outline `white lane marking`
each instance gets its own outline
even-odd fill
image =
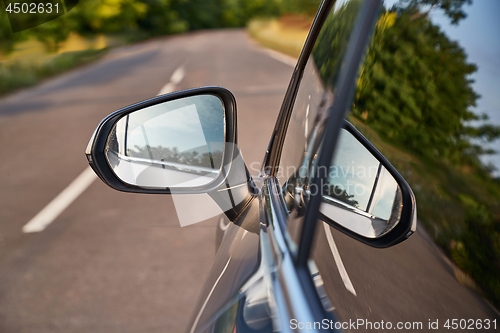
[[[182,65],[176,69],[171,76],[170,81],[166,84],[163,87],[157,95],[161,95],[169,93],[174,91],[177,84],[181,82],[185,75],[184,65]]]
[[[276,51],[268,49],[265,49],[265,51],[270,57],[283,63],[292,67],[295,67],[297,60],[296,58],[292,57]]]
[[[89,186],[97,177],[94,172],[90,167],[87,167],[78,177],[44,208],[21,229],[25,233],[30,233],[43,231],[52,221],[56,218]]]
[[[171,83],[172,83],[175,85],[176,85],[181,82],[185,75],[184,66],[181,66],[175,70],[172,75],[170,79]]]
[[[322,222],[325,232],[328,243],[336,264],[342,279],[347,290],[351,292],[353,295],[357,296],[356,292],[344,266],[341,258],[333,238],[329,225],[324,222]]]
[[[87,167],[78,177],[55,198],[46,206],[22,228],[23,233],[41,232],[49,225],[82,193],[90,186],[97,177],[94,172],[90,167]],[[184,66],[181,66],[173,72],[169,83],[167,83],[157,95],[159,95],[171,92],[175,90],[175,85],[182,81],[185,75]]]
[[[158,95],[161,95],[169,93],[174,91],[175,89],[175,85],[170,82],[169,82],[161,89]]]

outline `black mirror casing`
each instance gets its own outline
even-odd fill
[[[344,129],[354,136],[387,170],[394,178],[401,189],[402,199],[402,207],[401,216],[398,224],[390,231],[378,238],[371,238],[365,237],[337,223],[319,211],[319,218],[338,230],[359,241],[368,245],[378,248],[386,248],[397,244],[405,240],[409,237],[416,231],[417,219],[417,210],[415,197],[411,188],[406,181],[392,165],[383,154],[378,151],[369,140],[362,135],[351,123],[345,120]]]
[[[239,153],[237,148],[237,130],[236,101],[232,93],[227,89],[220,87],[201,87],[167,94],[151,98],[128,106],[116,111],[105,117],[97,127],[88,144],[85,153],[90,166],[103,182],[114,189],[125,192],[159,194],[172,194],[170,188],[146,188],[127,183],[119,179],[112,170],[107,160],[105,153],[106,144],[109,136],[116,123],[123,117],[133,112],[138,111],[159,104],[184,98],[203,95],[212,95],[219,98],[223,106],[225,117],[225,150],[223,164],[225,166],[230,167],[235,154]],[[182,188],[177,186],[174,193],[206,193],[215,190],[220,187],[228,176],[229,171],[223,168],[223,172],[212,182],[206,185]]]

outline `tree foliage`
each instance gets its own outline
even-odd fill
[[[480,142],[493,140],[500,135],[500,128],[489,124],[478,126],[471,125],[473,121],[488,120],[486,116],[480,116],[471,111],[479,97],[472,87],[473,80],[469,76],[477,70],[476,65],[468,63],[466,54],[457,42],[451,40],[435,25],[426,18],[414,19],[414,11],[397,12],[389,11],[383,14],[377,24],[374,38],[371,44],[359,77],[353,111],[354,115],[366,122],[387,138],[419,154],[443,158],[457,164],[465,162],[479,165],[478,155],[492,152],[483,148]]]
[[[331,15],[327,18],[318,36],[317,41],[314,46],[312,53],[315,63],[318,68],[320,76],[325,84],[333,87],[337,80],[342,64],[343,56],[346,51],[357,15],[362,4],[361,1],[351,1],[341,6],[333,15]]]
[[[141,17],[137,20],[137,29],[146,33],[152,36],[178,33],[186,31],[190,28],[186,19],[181,17],[173,5],[174,1],[170,0],[142,0],[142,3],[147,6],[146,14]]]
[[[76,28],[81,31],[95,32],[112,33],[136,29],[138,20],[145,17],[149,9],[146,1],[128,0],[88,0],[76,6],[70,13],[66,14],[68,19],[75,21],[79,26]]]
[[[283,10],[287,12],[294,13],[301,13],[306,14],[310,16],[314,15],[318,9],[321,2],[321,0],[283,0]]]
[[[14,49],[16,43],[20,42],[24,40],[28,37],[26,32],[19,32],[14,34],[12,31],[7,14],[5,11],[5,8],[3,8],[3,2],[0,2],[0,53],[8,54],[10,52]]]
[[[458,24],[460,20],[464,19],[467,16],[462,7],[466,4],[470,5],[472,2],[472,0],[400,0],[398,4],[394,7],[400,10],[408,11],[413,12],[412,19],[423,17],[427,17],[432,10],[439,9],[443,10],[445,14],[450,19],[452,24]]]
[[[67,13],[53,20],[23,32],[13,33],[4,10],[0,14],[0,52],[7,53],[13,49],[16,43],[28,37],[33,37],[43,42],[49,51],[56,51],[60,43],[66,39],[71,31],[83,35],[102,33],[139,33],[143,36],[153,36],[183,32],[190,30],[245,26],[248,20],[255,17],[277,16],[286,11],[300,11],[315,12],[320,0],[310,0],[303,3],[295,0],[128,0],[87,0],[81,2]],[[34,15],[25,15],[18,24],[29,23]]]
[[[486,207],[474,201],[473,199],[467,198],[466,203],[467,208],[465,217],[466,227],[458,241],[451,242],[451,254],[454,261],[461,269],[470,274],[473,279],[479,283],[489,299],[496,305],[500,307],[500,281],[498,278],[500,275],[500,216],[494,217]]]

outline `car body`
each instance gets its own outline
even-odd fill
[[[338,330],[332,305],[335,301],[322,277],[328,274],[327,264],[318,253],[317,234],[323,231],[328,239],[331,226],[370,246],[381,248],[392,246],[408,238],[416,229],[416,207],[414,195],[407,183],[376,148],[346,120],[360,66],[382,4],[375,0],[334,1],[324,0],[320,7],[294,71],[263,161],[259,176],[252,178],[237,145],[236,100],[230,91],[220,87],[203,87],[159,96],[135,104],[112,113],[99,124],[85,152],[90,165],[105,183],[118,190],[138,193],[167,194],[179,197],[194,195],[207,195],[223,214],[217,232],[217,252],[215,261],[192,316],[189,332],[260,332],[305,330],[309,331]],[[187,225],[197,221],[179,221]]]

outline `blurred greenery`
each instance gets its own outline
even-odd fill
[[[17,14],[12,18],[12,28],[2,1],[0,7],[0,94],[12,91],[23,86],[32,85],[40,79],[60,72],[81,63],[80,59],[87,59],[88,53],[46,57],[48,61],[18,61],[12,54],[21,43],[36,40],[44,44],[45,54],[54,55],[61,52],[69,38],[76,36],[91,38],[98,36],[118,36],[122,40],[133,42],[156,36],[173,34],[202,29],[244,27],[251,18],[277,17],[285,13],[301,13],[314,14],[321,0],[308,0],[304,1],[294,0],[84,0],[65,14],[45,23],[28,29],[47,17],[34,18],[33,14]]]
[[[458,24],[460,20],[466,18],[466,13],[463,7],[466,4],[470,5],[472,2],[472,0],[400,0],[398,4],[395,7],[395,9],[413,12],[413,18],[425,17],[427,18],[430,12],[436,9],[441,9],[444,13],[450,20],[452,24]]]
[[[302,14],[289,14],[281,16],[279,19],[259,18],[250,20],[247,25],[247,30],[250,36],[255,39],[261,44],[268,47],[297,58],[299,56],[308,33],[312,22],[312,17]]]
[[[489,123],[486,115],[476,114],[473,109],[479,96],[472,87],[473,81],[469,76],[477,70],[477,66],[467,62],[467,54],[458,43],[449,39],[428,17],[428,12],[440,7],[454,25],[467,16],[462,8],[469,0],[455,1],[403,0],[397,5],[383,13],[377,23],[374,34],[358,79],[351,117],[363,132],[370,133],[369,139],[378,142],[378,147],[395,165],[410,183],[417,198],[419,219],[431,232],[435,240],[464,272],[474,279],[486,297],[499,307],[500,303],[500,180],[492,177],[492,166],[483,164],[480,159],[482,155],[495,153],[484,145],[500,137],[500,127]]]
[[[463,203],[466,208],[465,221],[465,227],[459,240],[454,241],[450,244],[451,254],[452,258],[459,267],[470,274],[474,280],[478,283],[489,297],[499,306],[500,292],[500,216],[494,217],[485,205],[479,203],[470,197],[463,195],[461,197]]]
[[[351,114],[349,120],[385,155],[408,182],[416,195],[418,219],[436,242],[461,270],[473,278],[486,297],[500,309],[500,180],[487,177],[471,168],[460,165],[454,165],[432,158],[420,156],[410,151],[403,146],[394,143]]]
[[[491,149],[485,148],[484,142],[490,142],[500,137],[500,127],[488,123],[487,115],[478,115],[472,110],[479,96],[473,89],[470,75],[477,71],[477,66],[467,62],[467,55],[457,42],[451,40],[424,15],[420,15],[418,4],[425,5],[427,0],[414,0],[406,7],[395,7],[388,11],[384,11],[376,24],[375,31],[358,79],[352,112],[359,119],[368,124],[388,140],[418,155],[451,164],[471,167],[486,176],[491,170],[481,164],[480,155],[495,153]],[[334,86],[342,64],[342,56],[346,50],[352,25],[361,1],[351,1],[339,7],[335,14],[328,17],[315,45],[312,53],[322,79],[328,85]],[[450,12],[450,20],[457,20],[460,11],[461,6]],[[434,4],[447,4],[447,0],[435,0]]]
[[[42,79],[58,74],[79,65],[85,64],[93,61],[99,58],[106,50],[83,50],[85,51],[68,52],[52,57],[46,61],[42,62],[14,62],[6,64],[0,63],[0,95],[13,91],[20,88],[34,85]]]
[[[49,51],[57,51],[60,44],[73,32],[83,35],[93,35],[101,33],[140,35],[144,38],[153,36],[177,33],[201,29],[233,27],[244,27],[249,19],[256,17],[272,17],[288,12],[305,12],[313,14],[318,8],[319,0],[300,1],[296,0],[124,0],[83,0],[69,12],[53,20],[35,27],[13,34],[6,12],[3,7],[0,13],[0,52],[9,53],[17,43],[28,38],[35,38],[43,42]],[[33,14],[18,14],[15,19],[17,25],[23,25],[23,19],[26,27],[32,24]]]
[[[481,143],[497,139],[500,135],[500,128],[486,123],[487,117],[483,115],[478,115],[471,110],[479,96],[473,89],[470,75],[477,70],[476,65],[468,63],[466,53],[456,42],[451,40],[427,19],[412,19],[413,12],[385,12],[378,22],[374,37],[359,78],[353,113],[387,138],[420,155],[448,161],[453,164],[465,163],[477,168],[482,167],[478,157],[483,154],[492,153]]]

